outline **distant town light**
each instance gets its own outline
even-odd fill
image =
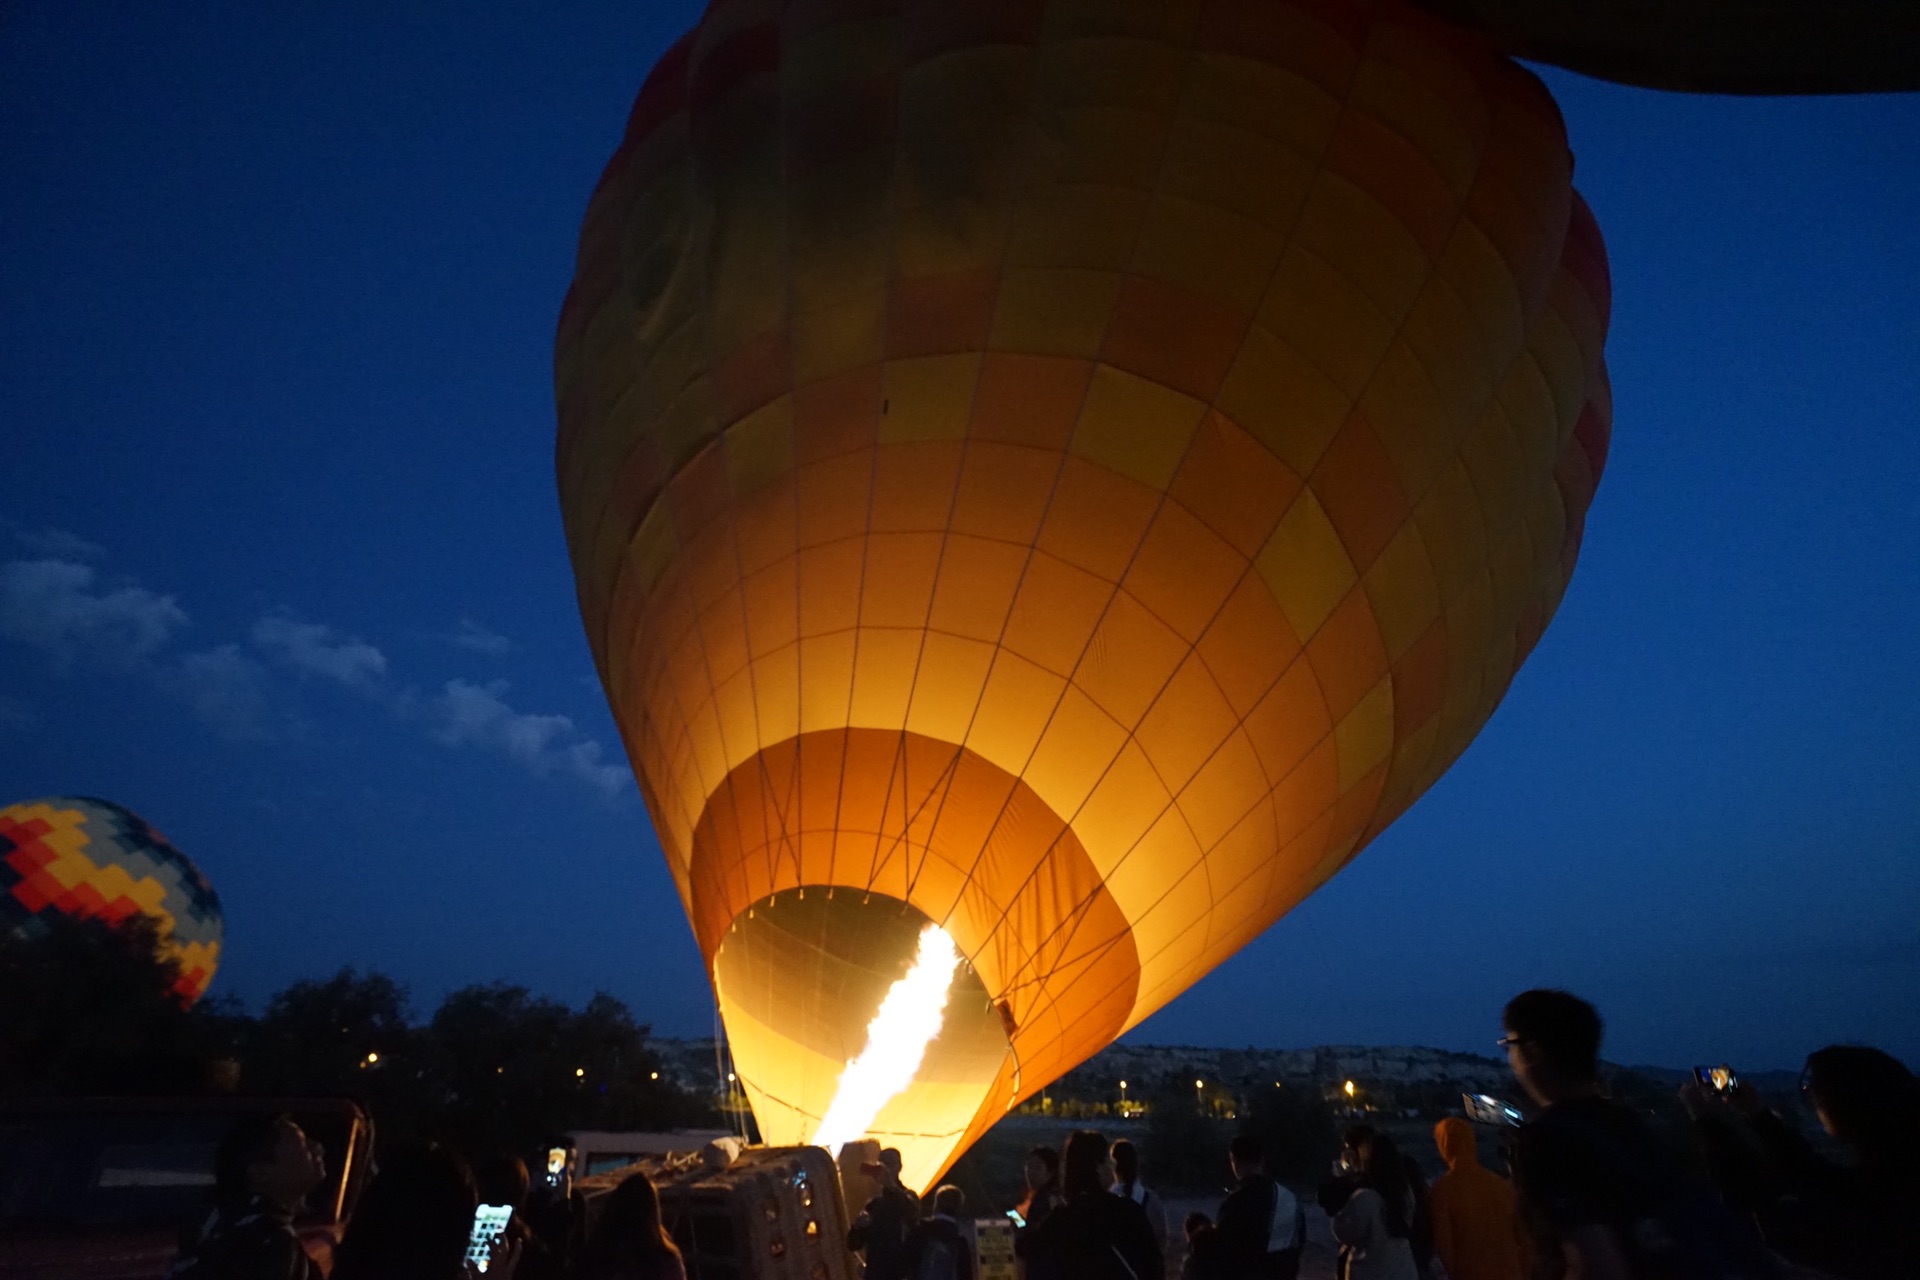
[[[656,1081],[660,1078],[660,1074],[657,1070],[650,1073],[650,1079]]]
[[[1344,1085],[1344,1092],[1350,1098],[1354,1097],[1356,1093],[1356,1084],[1351,1080],[1347,1080]]]
[[[369,1065],[376,1064],[379,1060],[379,1055],[377,1051],[370,1051],[366,1056],[366,1061]]]
[[[578,1067],[575,1072],[576,1078],[583,1078],[585,1073],[584,1068],[582,1067]]]

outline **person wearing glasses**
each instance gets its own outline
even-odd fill
[[[1681,1091],[1717,1184],[1728,1201],[1752,1215],[1770,1246],[1792,1261],[1847,1280],[1878,1280],[1882,1277],[1920,1277],[1920,1084],[1904,1064],[1882,1051],[1864,1046],[1834,1045],[1810,1054],[1799,1082],[1803,1098],[1825,1132],[1849,1149],[1853,1160],[1842,1164],[1820,1154],[1797,1125],[1769,1106],[1749,1082],[1737,1080],[1722,1092],[1691,1081]]]
[[[1518,994],[1504,1009],[1502,1044],[1518,1083],[1541,1110],[1517,1131],[1513,1158],[1517,1201],[1536,1276],[1557,1280],[1642,1280],[1686,1277],[1690,1280],[1756,1280],[1780,1276],[1780,1267],[1752,1229],[1725,1207],[1709,1188],[1686,1173],[1678,1157],[1630,1110],[1605,1096],[1598,1071],[1603,1022],[1591,1004],[1565,991],[1538,989]]]

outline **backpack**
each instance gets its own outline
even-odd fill
[[[912,1280],[958,1280],[960,1271],[954,1251],[962,1245],[960,1241],[942,1236],[926,1236],[912,1275]]]

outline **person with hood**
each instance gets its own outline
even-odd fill
[[[1451,1280],[1523,1280],[1523,1262],[1516,1233],[1515,1194],[1509,1181],[1485,1167],[1478,1158],[1476,1133],[1470,1122],[1457,1116],[1441,1120],[1435,1129],[1436,1146],[1449,1169],[1431,1187],[1430,1200],[1434,1248]]]

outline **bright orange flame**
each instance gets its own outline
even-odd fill
[[[846,1065],[834,1098],[815,1133],[812,1143],[834,1152],[846,1143],[864,1136],[886,1103],[910,1085],[928,1047],[941,1028],[953,975],[961,960],[951,937],[938,925],[928,924],[920,934],[916,958],[908,973],[892,985],[868,1027],[867,1043],[860,1054]]]

